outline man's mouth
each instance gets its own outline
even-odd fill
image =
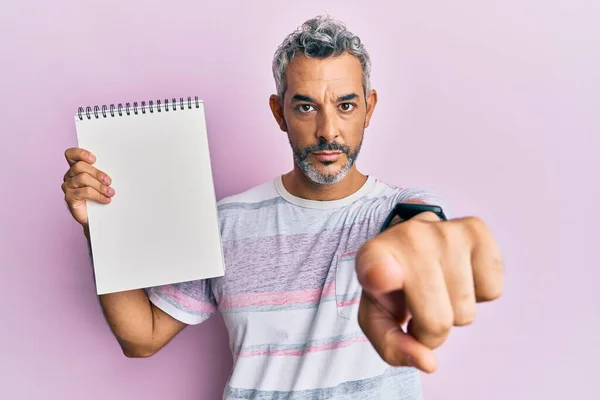
[[[332,162],[332,161],[336,161],[337,159],[342,153],[341,151],[315,151],[317,152],[313,152],[313,154],[317,160],[325,162],[327,161]]]

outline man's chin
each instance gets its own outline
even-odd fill
[[[308,179],[315,183],[320,184],[333,184],[337,183],[342,180],[346,176],[342,168],[337,167],[335,168],[311,168],[304,172]]]

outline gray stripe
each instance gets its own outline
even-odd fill
[[[356,291],[356,292],[344,294],[340,294],[336,295],[336,301],[338,302],[342,302],[355,299],[361,296],[362,292],[363,291]]]
[[[215,278],[213,287],[220,295],[227,294],[274,292],[290,290],[318,289],[335,280],[335,257],[340,254],[358,249],[380,229],[380,217],[374,222],[369,220],[340,229],[325,230],[315,235],[283,235],[242,240],[223,244],[226,267],[225,277]],[[226,279],[228,275],[236,279]]]
[[[331,399],[340,400],[368,400],[372,399],[385,400],[422,400],[421,384],[417,370],[410,368],[391,368],[383,375],[362,380],[346,382],[330,388],[294,391],[267,391],[251,389],[240,389],[227,386],[225,393],[226,399],[231,400],[325,400]]]
[[[237,210],[241,210],[245,211],[250,210],[255,210],[275,206],[279,204],[289,204],[286,200],[281,197],[275,197],[270,199],[269,199],[258,202],[253,203],[241,202],[237,202],[227,203],[221,204],[217,207],[220,212],[224,211]]]

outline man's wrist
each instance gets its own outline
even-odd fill
[[[441,207],[420,202],[409,202],[405,203],[399,203],[395,205],[384,222],[380,232],[382,232],[400,223],[416,217],[417,219],[431,221],[435,220],[438,221],[446,220],[446,217]]]

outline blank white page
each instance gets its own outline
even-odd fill
[[[202,101],[193,101],[181,109],[179,103],[174,111],[170,103],[168,112],[162,104],[160,113],[155,104],[152,114],[146,105],[145,113],[137,106],[137,115],[130,107],[128,116],[124,107],[121,116],[115,109],[113,117],[110,112],[84,113],[75,116],[79,147],[89,150],[97,156],[95,167],[107,173],[111,178],[115,193],[110,204],[88,201],[87,205],[94,270],[98,294],[102,294],[221,276],[225,273],[219,224],[203,105]]]

